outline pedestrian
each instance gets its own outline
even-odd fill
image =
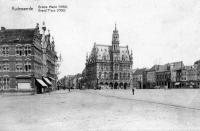
[[[68,89],[70,93],[70,86]]]
[[[134,96],[134,88],[132,88],[132,92]]]

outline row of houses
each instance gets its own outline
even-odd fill
[[[57,85],[58,85],[58,89],[70,89],[68,88],[73,89],[82,89],[83,87],[83,79],[82,74],[79,73],[75,75],[69,75],[65,76],[58,80]]]
[[[200,60],[195,62],[194,63],[194,64],[190,66],[185,66],[182,61],[164,64],[165,65],[155,65],[153,66],[149,69],[146,68],[138,69],[133,70],[132,77],[132,81],[133,87],[138,88],[144,89],[161,88],[199,88],[200,86]]]

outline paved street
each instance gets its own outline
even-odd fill
[[[6,94],[0,95],[0,106],[1,104],[0,113],[0,129],[4,131],[16,130],[17,131],[29,130],[34,131],[36,130],[41,131],[49,131],[88,130],[156,130],[200,130],[200,114],[199,89],[195,90],[136,90],[136,95],[132,97],[130,90],[74,90],[68,94],[68,90],[52,92],[51,94],[25,95],[11,95]],[[176,104],[174,101],[176,98]]]

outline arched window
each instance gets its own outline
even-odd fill
[[[18,62],[20,61],[16,62],[15,68],[16,70],[16,72],[22,72],[23,70],[23,66],[22,62]]]
[[[118,80],[118,73],[115,73],[114,78],[116,80]]]
[[[26,55],[31,55],[31,46],[30,45],[26,45],[24,49],[25,55],[28,56]]]
[[[3,46],[2,49],[2,55],[4,56],[8,56],[9,54],[9,47],[7,46]]]
[[[17,45],[15,51],[16,51],[16,55],[22,56],[23,54],[23,47],[21,45]]]
[[[10,70],[8,61],[4,61],[2,66],[3,72],[8,72]]]
[[[3,89],[8,89],[10,86],[10,81],[9,77],[3,77]]]
[[[31,64],[28,60],[26,63],[25,61],[25,70],[26,72],[30,72],[31,70]]]
[[[126,79],[126,73],[124,71],[123,78]]]

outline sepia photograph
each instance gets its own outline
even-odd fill
[[[0,120],[0,131],[196,131],[200,130],[200,14],[200,0],[194,0],[83,0],[0,0]]]

